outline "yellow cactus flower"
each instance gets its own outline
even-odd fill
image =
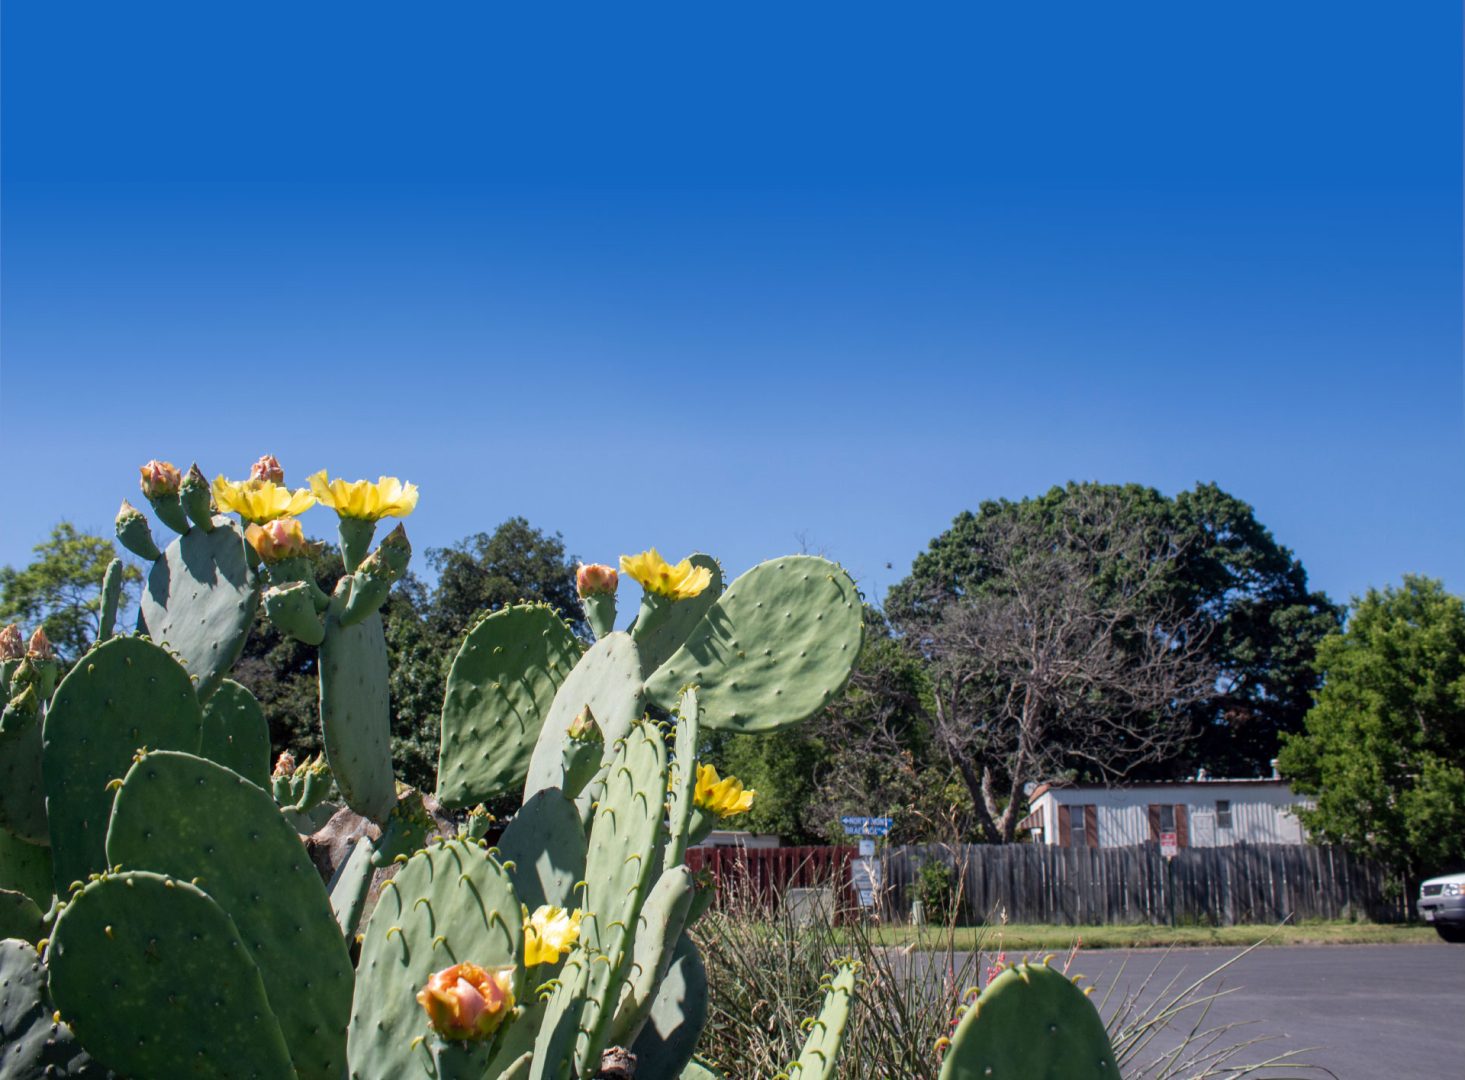
[[[756,793],[753,789],[745,790],[741,781],[732,776],[720,779],[715,766],[698,763],[697,776],[693,800],[695,806],[724,817],[745,813],[751,809]]]
[[[513,966],[488,969],[464,961],[431,975],[427,984],[415,997],[426,1013],[433,1029],[444,1038],[458,1040],[484,1039],[495,1032],[514,1007]]]
[[[531,914],[524,908],[524,946],[526,967],[554,963],[571,950],[578,939],[582,917],[581,909],[571,911],[550,905],[542,905]]]
[[[681,600],[695,597],[705,590],[711,582],[711,571],[705,567],[694,567],[689,558],[672,566],[653,548],[634,556],[620,556],[620,570],[641,584],[646,591],[675,600]]]
[[[253,480],[233,482],[220,475],[213,480],[212,491],[215,504],[221,512],[237,512],[246,523],[264,524],[279,518],[294,517],[315,505],[315,496],[305,489],[298,489],[293,492],[287,487],[270,481]]]
[[[326,471],[322,470],[308,478],[308,483],[321,505],[334,509],[342,517],[374,521],[389,516],[404,518],[412,513],[418,501],[418,491],[415,484],[403,484],[398,478],[382,476],[375,483],[365,480],[349,482],[340,479],[330,480]]]

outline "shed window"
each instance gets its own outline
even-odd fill
[[[1233,828],[1231,805],[1229,800],[1216,800],[1215,806],[1216,818],[1216,825],[1218,829],[1229,829]]]
[[[1175,805],[1163,804],[1159,806],[1160,816],[1160,832],[1165,833],[1173,833],[1177,831],[1176,824]]]

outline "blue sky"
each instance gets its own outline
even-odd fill
[[[557,5],[515,15],[471,5],[6,4],[3,18],[3,275],[0,279],[0,455],[9,463],[0,562],[19,563],[61,516],[107,532],[119,499],[136,497],[136,465],[155,455],[239,476],[260,452],[277,452],[294,480],[322,466],[351,477],[395,472],[423,489],[408,531],[422,549],[522,514],[592,561],[645,547],[716,552],[732,572],[804,544],[844,561],[877,599],[959,510],[1071,480],[1138,481],[1171,492],[1212,479],[1247,501],[1335,598],[1421,571],[1465,591],[1465,445],[1461,353],[1461,33],[1459,4],[1016,5],[820,6]],[[328,534],[331,515],[313,510],[306,522]]]

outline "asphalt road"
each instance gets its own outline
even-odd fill
[[[1340,1080],[1432,1080],[1465,1077],[1465,945],[1422,945],[1299,946],[1255,949],[1205,985],[1208,991],[1235,989],[1214,1003],[1204,1025],[1242,1024],[1221,1038],[1224,1046],[1263,1036],[1271,1037],[1238,1060],[1257,1061],[1287,1050],[1305,1051],[1296,1060],[1327,1068]],[[1167,953],[1154,950],[1104,950],[1081,954],[1073,967],[1097,984],[1096,998],[1112,985],[1117,991],[1105,1013],[1112,1012],[1120,997],[1137,992],[1148,976],[1147,998],[1177,975],[1185,986],[1236,955],[1237,950],[1179,949]],[[1179,1040],[1174,1028],[1136,1061],[1147,1061]],[[1293,1069],[1295,1076],[1321,1075]]]

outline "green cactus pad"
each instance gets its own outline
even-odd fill
[[[338,868],[329,885],[331,906],[339,928],[346,940],[352,939],[355,935],[374,874],[374,847],[369,836],[362,836],[357,841],[346,861]]]
[[[213,693],[242,652],[260,598],[259,580],[248,564],[244,537],[230,519],[216,516],[214,530],[194,529],[172,540],[150,571],[140,605],[139,628],[157,643],[175,651],[185,668],[196,678],[198,699],[204,702]]]
[[[575,805],[557,789],[551,788],[535,793],[516,814],[504,831],[498,845],[498,857],[509,869],[517,895],[530,912],[546,904],[569,909],[578,906],[575,888],[586,876],[586,840]]]
[[[574,1049],[579,1033],[579,1020],[589,983],[593,957],[581,946],[577,946],[568,956],[549,999],[536,1037],[529,1080],[569,1080],[574,1059]]]
[[[632,1047],[638,1063],[638,1074],[650,1077],[678,1077],[691,1061],[707,1019],[708,991],[706,971],[699,952],[689,935],[683,934],[675,947],[671,964],[653,1002],[648,1019]]]
[[[98,640],[105,640],[113,635],[122,594],[124,568],[120,559],[113,559],[109,564],[104,574],[101,595],[101,606],[98,618]]]
[[[666,749],[654,725],[644,721],[636,724],[621,743],[611,761],[604,790],[595,810],[587,848],[585,903],[580,937],[594,960],[575,1058],[582,1075],[608,1044],[613,1016],[619,1002],[621,985],[631,964],[631,946],[639,912],[660,868],[657,857],[666,791]]]
[[[348,1045],[351,1077],[361,1080],[432,1076],[433,1058],[430,1042],[436,1039],[415,996],[434,972],[460,962],[471,962],[487,968],[519,965],[517,997],[522,996],[522,914],[519,900],[503,867],[476,843],[454,840],[435,844],[411,857],[383,891],[367,925],[361,951]]]
[[[571,723],[588,705],[599,726],[606,746],[605,757],[609,760],[615,741],[625,736],[643,712],[643,687],[639,652],[630,635],[616,631],[595,643],[577,663],[557,692],[539,734],[532,756],[524,788],[524,799],[545,788],[561,788],[564,765],[563,749]]]
[[[251,782],[268,789],[270,785],[271,747],[268,724],[258,702],[247,688],[227,678],[204,706],[201,755],[232,770]]]
[[[87,885],[60,912],[47,953],[51,993],[57,1007],[98,1061],[122,1074],[137,1077],[246,1078],[273,1080],[296,1077],[279,1025],[270,1007],[260,975],[230,916],[203,891],[184,881],[141,871],[103,876]]]
[[[1023,963],[1012,966],[994,978],[957,1024],[941,1068],[940,1080],[1110,1080],[1121,1075],[1103,1022],[1093,1004],[1069,978],[1044,964]]]
[[[838,965],[826,993],[820,1013],[810,1026],[806,1040],[797,1059],[789,1065],[787,1072],[790,1080],[832,1080],[836,1073],[836,1065],[855,995],[856,969],[854,964],[846,962]]]
[[[308,645],[320,645],[325,635],[325,629],[317,612],[314,594],[319,591],[313,581],[307,582],[302,581],[270,588],[264,591],[262,599],[266,615],[272,624],[283,633]]]
[[[41,940],[45,933],[43,913],[35,901],[23,892],[0,889],[0,939],[16,939],[35,944]]]
[[[437,796],[442,805],[457,808],[474,805],[519,787],[524,780],[542,726],[557,693],[580,658],[582,648],[569,627],[547,605],[518,605],[502,609],[480,621],[465,638],[450,669],[443,706]]]
[[[78,1044],[69,1026],[55,1018],[55,1010],[46,996],[46,972],[36,951],[30,944],[19,940],[0,940],[0,1080],[31,1080],[42,1077],[100,1077],[108,1075],[88,1057]]]
[[[388,657],[380,613],[374,612],[355,626],[341,627],[337,617],[344,600],[339,592],[332,600],[319,657],[320,704],[325,751],[343,799],[351,809],[383,825],[396,804],[391,748]]]
[[[279,814],[269,793],[212,761],[175,751],[144,754],[128,773],[117,794],[106,841],[109,864],[154,871],[194,882],[228,913],[257,968],[300,1079],[337,1080],[345,1071],[345,1028],[350,1014],[352,975],[350,959],[324,887],[297,833]]]
[[[680,648],[723,592],[724,580],[720,563],[714,557],[701,553],[690,555],[690,561],[694,567],[708,569],[712,577],[708,587],[695,597],[673,602],[660,600],[668,605],[660,617],[651,621],[649,628],[633,625],[630,630],[641,656],[643,678],[648,678]]]
[[[650,891],[637,919],[629,976],[624,983],[609,1040],[611,1044],[624,1046],[633,1043],[651,1008],[658,987],[671,963],[675,944],[681,936],[695,891],[693,873],[685,866],[678,866],[662,874]]]
[[[50,842],[43,781],[42,722],[39,713],[12,709],[7,711],[4,724],[0,724],[0,828],[29,843],[46,844]]]
[[[700,710],[697,690],[689,689],[682,696],[678,705],[675,729],[674,756],[670,765],[670,780],[668,796],[668,835],[663,857],[663,867],[669,871],[683,863],[692,825],[696,779],[696,754],[700,736]]]
[[[842,689],[858,656],[863,636],[862,603],[852,580],[840,567],[816,556],[791,556],[762,563],[733,581],[674,655],[647,680],[647,698],[662,708],[672,710],[683,686],[698,686],[702,725],[708,728],[750,732],[771,730],[805,720]]]
[[[706,1062],[695,1058],[686,1065],[678,1080],[724,1080],[723,1074]]]
[[[70,884],[106,869],[105,836],[114,794],[112,782],[126,775],[136,751],[143,747],[197,753],[201,742],[202,712],[187,671],[159,646],[138,637],[113,637],[84,655],[56,690],[44,724],[44,770],[57,895],[67,896]],[[218,528],[210,535],[197,530],[189,536],[219,535]]]
[[[53,884],[50,848],[26,842],[4,829],[0,829],[0,888],[23,893],[32,898],[43,911],[49,908],[53,895]]]

